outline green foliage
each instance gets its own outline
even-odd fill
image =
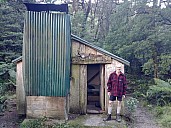
[[[23,4],[21,2],[17,1],[9,1],[1,3],[0,8],[0,34],[0,50],[1,48],[0,57],[0,62],[9,63],[11,63],[12,60],[21,55],[22,51],[22,42],[24,19],[24,14],[25,8]]]
[[[146,98],[146,95],[142,92],[137,90],[137,92],[136,90],[133,94],[133,96],[137,98],[142,99]],[[145,87],[143,84],[142,87]]]
[[[7,1],[5,0],[0,0],[0,3],[3,2]]]
[[[161,64],[160,62],[159,67],[160,69],[159,74],[161,74],[161,78],[165,79],[170,78],[169,74],[171,73],[171,55],[169,54],[167,55],[165,55],[161,56]],[[162,76],[163,75],[165,76]]]
[[[146,93],[149,88],[149,86],[153,83],[153,79],[150,78],[145,76],[129,75],[127,75],[127,79],[129,82],[128,86],[131,90],[130,94],[131,92],[133,96],[134,97],[140,100],[145,100],[146,98]]]
[[[131,65],[129,73],[137,73],[141,76],[142,72],[146,75],[153,77],[166,78],[164,77],[170,78],[170,65],[171,67],[169,49],[171,49],[171,37],[169,36],[171,31],[170,23],[170,15],[171,9],[167,8],[161,9],[157,7],[150,7],[145,4],[145,2],[141,3],[142,1],[138,0],[131,7],[129,2],[125,2],[118,7],[116,12],[111,19],[111,30],[106,38],[105,48],[111,52],[124,58],[130,61]],[[139,67],[143,67],[143,70],[140,68]],[[156,71],[157,73],[159,75],[156,75]]]
[[[162,119],[161,118],[160,122],[165,128],[170,128],[171,124],[171,115],[164,115]]]
[[[11,71],[10,72],[14,71],[14,65],[12,63],[8,63],[8,64],[4,62],[1,62],[0,65],[0,75],[1,75],[7,71]],[[13,73],[12,76],[13,77],[15,77]]]
[[[6,106],[4,103],[7,99],[7,97],[5,96],[0,95],[0,112],[3,112],[5,110]]]
[[[128,112],[130,113],[134,112],[137,107],[137,105],[139,101],[135,98],[132,97],[128,99],[125,101],[125,106]]]
[[[0,95],[4,95],[6,91],[10,88],[11,85],[14,85],[16,77],[16,75],[15,71],[16,65],[13,64],[12,61],[14,59],[21,55],[22,51],[22,39],[23,33],[22,35],[23,30],[24,20],[24,13],[25,9],[24,4],[20,1],[0,1],[1,2],[0,9],[0,34],[0,50],[1,48],[0,55]]]
[[[80,126],[79,124],[70,125],[72,124],[62,123],[64,124],[58,124],[53,128],[84,128],[84,126]]]
[[[75,14],[71,16],[71,23],[72,29],[71,29],[73,34],[74,34],[80,37],[84,34],[86,33],[82,33],[82,26],[84,19],[84,12],[82,11],[80,11]]]
[[[5,83],[0,83],[0,95],[4,95],[7,87],[3,84]]]
[[[85,127],[78,124],[73,124],[65,123],[48,123],[48,120],[50,122],[50,120],[45,117],[43,118],[30,120],[26,122],[24,122],[21,124],[21,128],[85,128]]]
[[[154,71],[153,65],[153,61],[154,60],[150,59],[145,63],[144,63],[143,67],[143,71],[146,75],[151,76],[152,76],[152,74]]]
[[[154,85],[150,86],[147,92],[147,99],[150,103],[155,105],[160,106],[166,105],[171,103],[171,85],[169,83],[159,79],[153,79],[155,80],[155,84],[157,85]]]
[[[2,104],[6,101],[7,97],[5,96],[0,96],[0,104]]]
[[[42,119],[31,120],[25,123],[21,124],[21,128],[46,128],[45,123],[45,121],[48,119],[44,118],[40,118]]]
[[[156,107],[155,109],[153,108],[155,110],[155,114],[157,118],[159,123],[163,125],[162,126],[166,128],[170,128],[171,124],[171,106],[166,106],[162,107]]]

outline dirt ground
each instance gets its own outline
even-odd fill
[[[69,120],[75,122],[82,123],[82,125],[87,126],[92,126],[102,127],[107,126],[113,128],[126,128],[124,127],[133,128],[160,128],[160,127],[155,121],[153,115],[149,114],[148,110],[139,105],[134,114],[134,121],[126,121],[125,118],[122,118],[122,122],[120,123],[119,123],[116,121],[114,116],[113,116],[111,121],[105,122],[102,120],[107,116],[103,114],[89,114],[80,116],[76,118]],[[19,119],[17,115],[16,108],[16,104],[15,99],[12,99],[7,101],[7,108],[5,112],[1,112],[0,115],[0,128],[19,128],[19,124],[23,121],[23,119]]]
[[[150,112],[145,108],[144,108],[140,105],[139,104],[134,114],[135,118],[134,123],[134,128],[162,128],[158,125],[160,124],[157,124],[152,114],[150,114]]]
[[[0,113],[0,128],[19,128],[19,124],[22,120],[19,119],[17,115],[16,108],[16,100],[14,99],[10,99],[12,100],[8,100],[4,103],[8,106],[6,106],[6,110],[5,111]]]

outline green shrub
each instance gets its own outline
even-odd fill
[[[1,96],[0,94],[0,112],[3,112],[5,110],[6,106],[4,103],[7,99],[7,97],[5,96]]]
[[[170,128],[171,126],[171,115],[163,115],[160,121],[160,122],[162,125],[163,126],[166,128]]]
[[[4,83],[0,83],[0,95],[4,95],[6,90],[6,87]]]
[[[21,124],[21,128],[47,128],[47,126],[45,126],[45,124],[46,118],[43,118],[39,119],[31,120],[27,122]]]
[[[135,110],[137,107],[137,105],[139,101],[135,98],[132,97],[126,100],[125,101],[125,107],[128,113],[132,114]]]
[[[132,76],[128,75],[128,78],[127,78],[129,82],[128,86],[131,90],[131,92],[133,95],[133,97],[140,99],[141,99],[141,100],[146,98],[146,93],[149,88],[149,85],[152,83],[154,83],[153,79],[152,79],[148,77],[142,76],[137,78],[137,76]],[[129,90],[128,91],[129,93]]]
[[[154,108],[153,106],[154,113],[157,118],[159,123],[164,127],[166,128],[170,128],[171,124],[171,106],[166,106],[162,107],[158,106]]]
[[[56,128],[84,128],[84,126],[81,126],[77,124],[72,124],[74,125],[70,124],[65,123],[61,124],[57,124],[56,126],[53,127]]]
[[[137,91],[136,90],[133,94],[134,97],[139,98],[143,98],[144,96],[145,95],[141,92]]]
[[[155,81],[155,85],[150,86],[146,93],[148,102],[155,105],[160,106],[162,106],[170,104],[171,100],[171,85],[169,83],[159,79],[154,79]]]

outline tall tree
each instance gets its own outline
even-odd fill
[[[10,70],[11,66],[11,61],[16,58],[22,54],[22,39],[23,33],[22,35],[23,30],[24,14],[25,8],[23,4],[19,1],[5,1],[0,4],[0,34],[0,50],[1,48],[0,55],[0,75],[2,75],[6,73]]]

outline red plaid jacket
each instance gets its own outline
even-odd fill
[[[111,93],[111,95],[116,96],[121,96],[126,94],[127,84],[125,75],[122,73],[121,72],[119,76],[117,76],[116,72],[114,72],[110,74],[107,84],[107,91]]]

